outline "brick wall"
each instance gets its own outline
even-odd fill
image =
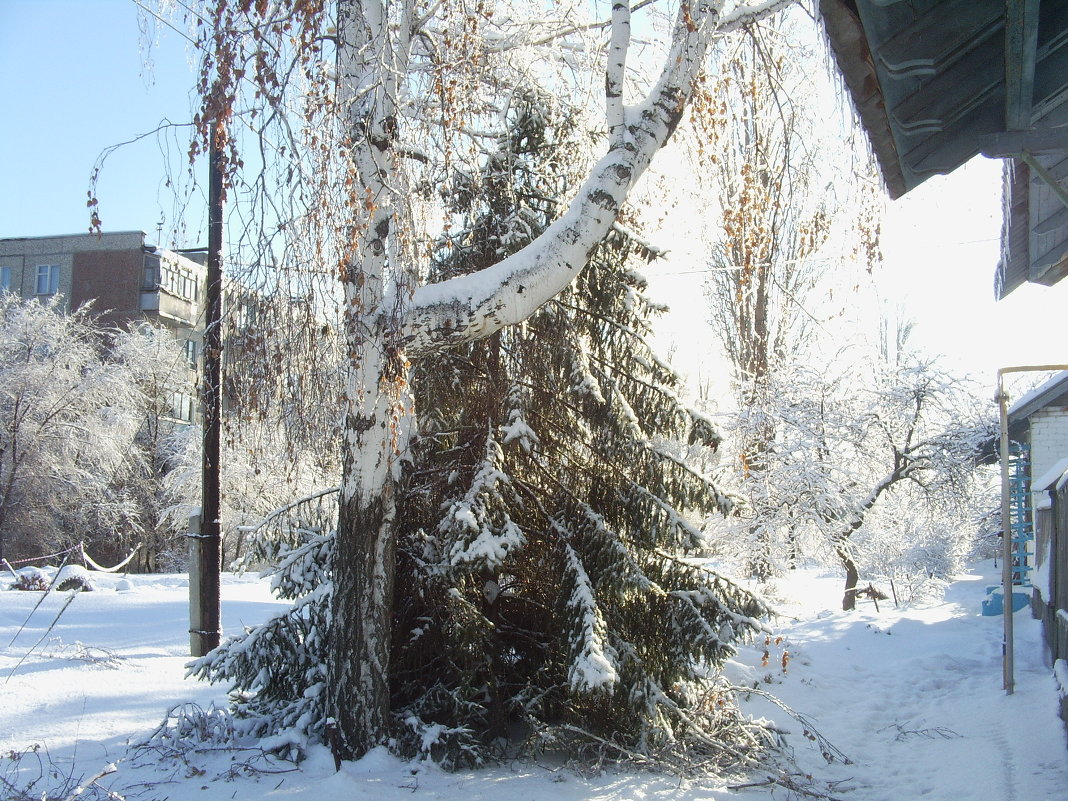
[[[82,303],[88,295],[75,287],[75,255],[88,254],[96,255],[121,251],[141,253],[145,235],[141,231],[130,232],[110,232],[98,237],[90,234],[63,235],[47,237],[13,238],[0,239],[0,265],[12,267],[12,289],[26,299],[34,298],[37,267],[41,265],[56,265],[60,267],[58,291],[66,300],[63,308],[68,309],[78,306],[80,301],[72,302],[76,294]],[[109,299],[108,304],[100,304],[113,308],[119,307]],[[138,309],[136,296],[131,307],[126,308]],[[140,272],[136,280],[140,280]]]
[[[75,253],[73,257],[73,272],[71,292],[71,308],[77,308],[92,299],[94,315],[99,315],[103,324],[114,324],[142,317],[139,306],[144,260],[143,252],[139,247],[135,250],[99,251],[86,251]]]
[[[1032,463],[1031,472],[1032,477],[1041,476],[1063,459],[1068,458],[1068,406],[1050,406],[1034,412],[1030,418],[1031,458]]]

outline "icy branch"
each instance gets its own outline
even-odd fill
[[[797,0],[762,0],[762,2],[739,5],[728,14],[724,14],[721,19],[719,28],[722,33],[735,31],[757,21],[775,13],[797,2]]]
[[[566,212],[526,248],[485,270],[418,288],[401,321],[399,343],[412,358],[457,344],[483,338],[503,328],[523,321],[561,290],[584,268],[587,258],[614,223],[618,211],[638,177],[645,171],[657,150],[667,142],[681,118],[710,41],[717,28],[720,3],[682,4],[675,24],[673,43],[658,81],[642,105],[623,109],[627,145],[610,150],[598,163]]]

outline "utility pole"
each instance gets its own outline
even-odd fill
[[[221,360],[222,343],[221,332],[223,204],[223,185],[222,162],[219,149],[222,128],[213,129],[209,152],[208,218],[208,245],[203,371],[201,394],[203,418],[202,473],[202,498],[198,530],[191,530],[190,577],[190,646],[193,657],[201,657],[220,644],[221,633],[221,604],[220,583],[221,561],[220,497]]]

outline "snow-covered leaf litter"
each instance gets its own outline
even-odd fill
[[[1025,612],[1017,613],[1016,694],[1006,697],[1001,689],[1000,619],[978,614],[986,584],[995,582],[996,570],[988,563],[949,586],[944,602],[898,610],[865,602],[853,615],[836,611],[839,577],[802,571],[778,583],[780,644],[772,640],[765,665],[761,642],[728,664],[732,682],[771,692],[803,715],[852,761],[827,764],[800,724],[754,693],[746,710],[774,719],[797,763],[792,781],[809,782],[812,789],[835,798],[882,801],[922,798],[950,801],[1060,801],[1068,782],[1068,756],[1054,678],[1042,659],[1037,623]],[[90,574],[95,590],[79,594],[41,645],[12,673],[12,669],[51,624],[70,593],[49,596],[15,638],[41,593],[0,591],[0,753],[24,752],[36,743],[60,770],[88,778],[113,762],[118,770],[99,781],[127,798],[255,798],[316,799],[322,797],[398,799],[420,792],[437,799],[517,797],[537,801],[646,798],[703,801],[769,798],[768,786],[732,791],[726,784],[757,784],[772,774],[688,782],[621,767],[583,775],[546,760],[450,774],[424,763],[404,763],[377,750],[336,774],[328,750],[317,746],[297,772],[268,773],[288,766],[252,760],[253,751],[196,750],[182,758],[165,758],[162,749],[135,756],[126,747],[147,737],[173,705],[192,702],[205,710],[224,701],[221,690],[184,678],[187,641],[186,577]],[[227,574],[224,581],[224,621],[229,632],[264,619],[281,606],[270,598],[266,581]],[[0,777],[12,778],[10,757],[4,756]],[[36,770],[36,759],[27,759],[23,770]],[[784,788],[769,797],[790,797]],[[785,673],[782,651],[790,652]]]

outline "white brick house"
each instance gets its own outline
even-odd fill
[[[1035,534],[1032,579],[1033,587],[1032,608],[1036,617],[1042,619],[1047,642],[1054,660],[1068,658],[1068,371],[1060,373],[1016,402],[1008,412],[1010,439],[1030,447],[1029,476]]]

